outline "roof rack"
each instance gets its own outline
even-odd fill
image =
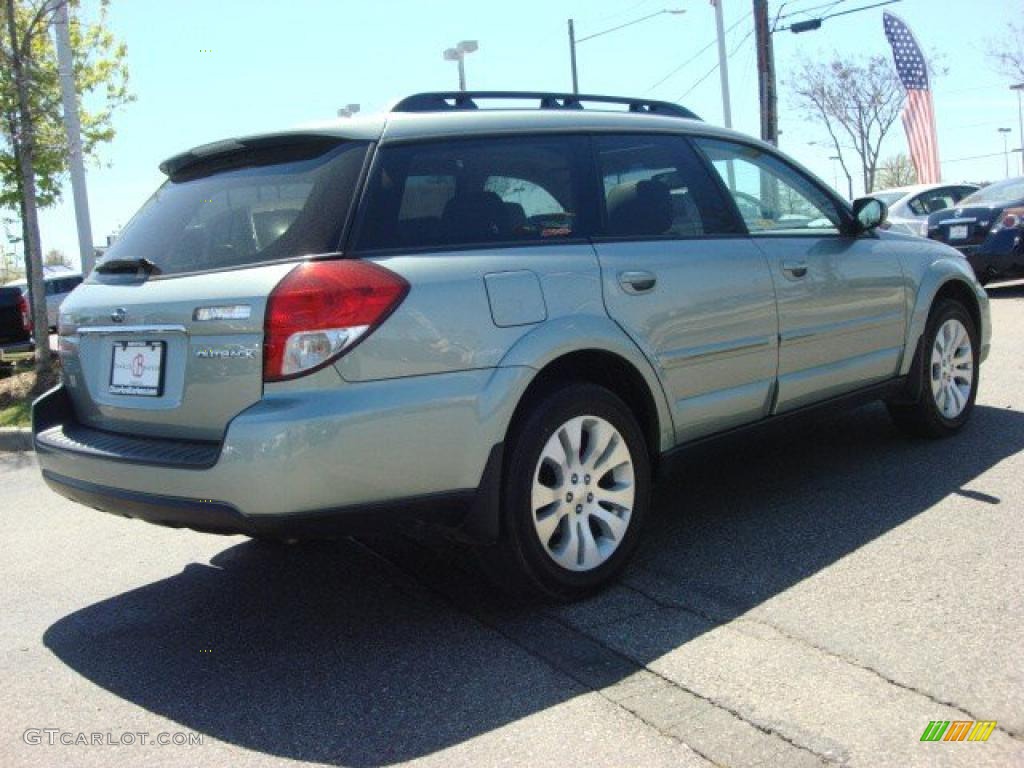
[[[542,110],[583,110],[583,102],[628,105],[628,112],[652,114],[700,120],[695,113],[680,105],[668,102],[648,99],[599,95],[530,91],[448,91],[418,93],[399,100],[391,109],[392,112],[437,112],[479,109],[476,99],[501,100],[539,100],[538,108]]]

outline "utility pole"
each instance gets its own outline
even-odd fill
[[[1019,133],[1018,137],[1020,141],[1021,163],[1021,172],[1024,176],[1024,104],[1022,104],[1022,92],[1024,92],[1024,82],[1011,86],[1011,90],[1017,91],[1018,103]]]
[[[572,90],[573,94],[579,94],[578,85],[577,67],[576,56],[576,43],[574,27],[574,20],[570,18],[568,21],[568,30],[570,49],[571,68]]]
[[[68,158],[79,245],[81,272],[85,275],[92,269],[95,259],[81,138],[81,130],[76,86],[74,79],[72,53],[69,30],[68,0],[59,0],[55,10],[54,24],[65,128],[68,146]]]
[[[761,123],[761,139],[774,145],[778,144],[777,94],[776,85],[772,33],[769,23],[767,0],[753,0],[753,11],[755,30]]]
[[[718,54],[721,89],[723,104],[723,115],[725,128],[732,128],[730,93],[724,28],[723,9],[723,0],[712,0],[715,10]]]
[[[1009,159],[1008,136],[1011,132],[1010,128],[1001,127],[997,129],[1000,134],[1002,134],[1004,145],[1004,154],[1005,178],[1009,178]]]

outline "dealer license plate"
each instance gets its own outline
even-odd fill
[[[164,353],[165,343],[160,341],[129,341],[114,343],[109,391],[114,394],[124,395],[157,397],[162,394]]]

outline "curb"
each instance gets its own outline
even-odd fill
[[[0,451],[33,451],[32,432],[30,428],[9,427],[0,428]]]

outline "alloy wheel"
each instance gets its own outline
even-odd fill
[[[974,374],[974,363],[972,346],[969,334],[961,321],[952,317],[941,325],[934,340],[931,356],[930,379],[934,401],[940,412],[947,419],[955,419],[963,412],[970,398]]]
[[[607,561],[618,548],[627,532],[636,495],[633,459],[623,436],[610,422],[595,416],[585,415],[572,418],[555,430],[542,449],[534,474],[531,496],[531,516],[535,531],[547,555],[561,567],[571,571],[591,571]]]

